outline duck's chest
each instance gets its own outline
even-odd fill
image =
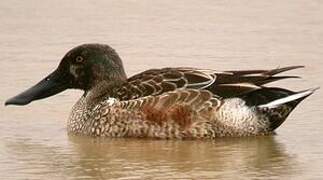
[[[82,96],[73,107],[68,119],[67,124],[67,129],[69,133],[78,134],[82,134],[82,132],[84,132],[86,128],[85,125],[86,125],[86,121],[88,118],[90,113],[90,109],[87,109],[86,106],[84,98]]]
[[[119,137],[126,136],[126,134],[129,130],[129,128],[131,121],[130,119],[140,119],[143,117],[139,114],[129,110],[123,109],[117,105],[112,105],[115,103],[113,99],[111,100],[109,99],[94,106],[88,106],[86,102],[85,98],[81,98],[73,107],[69,117],[68,122],[67,128],[69,133],[72,134],[91,136],[100,136]]]

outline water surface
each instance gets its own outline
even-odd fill
[[[106,43],[115,48],[122,58],[128,75],[152,68],[171,66],[186,66],[224,70],[247,69],[266,69],[292,65],[306,65],[306,69],[297,70],[289,73],[303,76],[303,79],[283,81],[275,84],[299,90],[323,85],[321,76],[323,67],[323,3],[319,1],[254,1],[246,0],[230,2],[226,1],[172,1],[168,0],[152,1],[147,0],[101,1],[74,0],[70,1],[27,0],[0,1],[0,93],[0,103],[34,84],[55,69],[61,58],[70,48],[80,44],[93,42]],[[322,104],[323,97],[321,90],[303,102],[277,131],[277,136],[241,138],[225,138],[212,141],[163,141],[128,139],[97,139],[81,137],[69,137],[66,133],[66,120],[73,104],[81,94],[81,91],[70,90],[53,97],[22,107],[8,107],[0,106],[0,174],[2,179],[109,179],[176,179],[236,178],[243,179],[319,179],[323,177],[323,141]]]

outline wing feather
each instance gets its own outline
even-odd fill
[[[259,89],[265,84],[276,81],[289,78],[298,78],[298,76],[276,76],[277,74],[302,67],[304,66],[288,66],[290,67],[279,68],[268,70],[255,70],[233,71],[218,71],[206,69],[186,68],[170,68],[154,69],[148,70],[130,77],[126,83],[120,88],[116,90],[115,97],[121,100],[128,100],[148,96],[156,96],[168,92],[180,89],[205,89],[221,97],[233,97]]]

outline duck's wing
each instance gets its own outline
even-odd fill
[[[129,78],[126,83],[122,85],[123,86],[115,91],[116,95],[115,96],[121,100],[127,100],[140,98],[140,97],[161,95],[160,94],[178,89],[204,89],[209,86],[213,84],[216,79],[214,71],[197,69],[189,68],[164,68],[160,69],[151,69],[135,75]]]
[[[129,78],[127,82],[120,88],[116,90],[116,97],[122,100],[136,99],[140,97],[144,97],[150,95],[155,96],[160,94],[178,89],[205,89],[210,91],[214,94],[224,97],[231,97],[255,90],[259,89],[264,84],[275,81],[288,78],[295,78],[298,76],[274,76],[280,73],[290,70],[303,67],[301,66],[290,66],[292,67],[279,68],[271,70],[261,70],[239,71],[226,71],[222,72],[213,70],[189,68],[173,68],[151,69],[135,75]]]

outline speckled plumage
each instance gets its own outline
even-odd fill
[[[75,105],[69,121],[68,128],[70,132],[79,134],[95,136],[122,137],[142,137],[168,139],[176,138],[179,139],[212,138],[226,136],[241,136],[265,134],[271,133],[269,130],[269,124],[265,119],[258,119],[255,110],[246,107],[241,99],[235,99],[223,100],[206,90],[175,90],[177,91],[168,92],[158,96],[150,96],[128,101],[116,101],[111,104],[110,100],[104,101],[92,108],[87,109],[85,104],[86,98],[81,98],[79,102]],[[232,111],[240,114],[233,117]]]
[[[217,71],[208,69],[186,68],[182,67],[174,68],[151,69],[127,78],[121,60],[116,52],[109,45],[95,44],[84,44],[73,49],[65,55],[57,69],[51,74],[33,87],[7,101],[6,104],[26,105],[32,101],[50,96],[69,88],[83,89],[84,94],[73,107],[68,122],[68,133],[73,134],[90,136],[151,138],[166,139],[210,139],[227,136],[243,136],[266,135],[270,134],[283,123],[292,110],[304,99],[313,93],[315,89],[298,92],[293,92],[286,89],[270,87],[264,87],[266,83],[289,78],[297,78],[297,76],[276,76],[280,73],[302,67],[303,66],[293,66],[269,70],[229,71]]]
[[[114,99],[113,104],[109,99],[102,102],[93,107],[86,108],[86,97],[82,97],[74,107],[68,122],[68,129],[70,133],[89,136],[118,137],[131,137],[169,139],[212,139],[217,137],[232,136],[240,136],[267,135],[272,133],[274,129],[270,127],[272,122],[266,114],[269,110],[255,107],[248,107],[243,99],[235,98],[223,99],[206,90],[200,90],[186,89],[167,92],[157,96],[150,96],[139,98],[134,100],[120,101]],[[280,116],[277,120],[283,122],[292,109],[285,104],[281,112],[273,109],[272,114],[276,114]]]

